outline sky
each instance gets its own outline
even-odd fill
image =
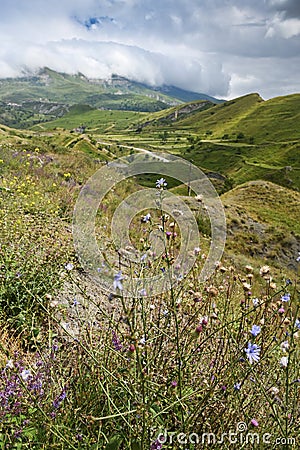
[[[101,0],[0,0],[0,78],[20,76],[25,71],[35,71],[46,66],[58,71],[69,73],[80,72],[91,78],[109,78],[112,73],[155,86],[167,84],[225,99],[234,98],[252,92],[257,92],[265,99],[300,91],[300,0]]]

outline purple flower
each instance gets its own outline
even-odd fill
[[[241,383],[235,383],[234,385],[234,389],[235,391],[239,391],[241,388]]]
[[[260,352],[261,350],[259,346],[250,342],[248,342],[248,346],[245,350],[247,356],[250,363],[251,364],[254,362],[258,362],[260,358]]]
[[[120,271],[115,275],[114,276],[114,280],[113,285],[115,292],[118,288],[121,292],[123,289],[123,287],[121,281],[123,279],[122,272]]]
[[[171,383],[171,387],[176,387],[177,385],[177,381],[175,380],[174,379]]]
[[[63,401],[65,400],[67,394],[66,393],[66,388],[64,388],[60,394],[53,402],[53,407],[56,409],[58,409]]]
[[[115,331],[113,329],[112,334],[112,343],[116,351],[120,351],[122,349],[122,345],[119,340],[117,336]]]
[[[257,325],[253,325],[251,330],[250,331],[250,332],[255,338],[261,331],[261,327]]]
[[[286,302],[288,302],[290,299],[290,293],[286,293],[281,297],[281,301]]]
[[[155,439],[157,440],[153,442],[150,447],[150,450],[158,450],[162,449],[162,444],[159,438],[157,439]]]
[[[295,326],[299,331],[300,329],[300,320],[298,319],[297,318],[295,322]]]

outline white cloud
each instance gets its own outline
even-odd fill
[[[91,77],[107,77],[114,73],[155,85],[165,83],[222,97],[232,97],[236,93],[243,94],[252,90],[261,92],[266,98],[287,91],[291,91],[298,86],[297,75],[300,69],[299,47],[300,43],[300,11],[298,0],[274,0],[243,2],[236,0],[180,0],[174,1],[143,0],[71,0],[25,0],[2,0],[0,22],[0,76],[16,76],[24,66],[34,69],[47,65],[56,70],[74,73],[80,71]],[[286,64],[287,59],[293,60],[293,64]],[[282,67],[281,71],[276,70],[278,65]],[[291,73],[291,65],[295,71]]]

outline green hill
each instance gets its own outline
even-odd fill
[[[206,107],[197,109],[197,102],[190,104],[195,106],[181,115],[182,106],[158,113],[138,127],[139,139],[153,148],[160,149],[163,143],[164,149],[181,155],[204,169],[218,172],[231,179],[234,184],[240,184],[255,179],[263,179],[296,189],[300,189],[300,131],[298,125],[300,118],[300,94],[296,94],[264,101],[258,94],[250,94],[221,104],[215,105],[210,104]],[[203,103],[198,101],[199,106]]]

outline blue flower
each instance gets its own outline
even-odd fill
[[[143,215],[142,222],[146,223],[150,221],[151,219],[151,214],[150,213],[146,214],[144,217]]]
[[[123,289],[123,287],[121,281],[123,279],[122,272],[120,271],[115,275],[114,276],[114,280],[113,285],[115,292],[118,288],[121,292]]]
[[[239,391],[241,388],[241,383],[235,383],[234,385],[234,389],[235,391]]]
[[[288,302],[290,299],[290,293],[286,293],[281,297],[281,301],[286,302]]]
[[[298,319],[297,318],[295,322],[295,326],[299,331],[300,329],[300,320]]]
[[[253,325],[251,330],[250,331],[250,332],[255,338],[261,331],[261,327],[257,325]]]
[[[156,186],[157,188],[162,189],[167,186],[166,180],[163,178],[161,178],[156,181]]]
[[[247,356],[250,363],[251,364],[254,362],[258,362],[260,358],[260,352],[261,350],[259,346],[250,342],[248,342],[248,346],[245,350]]]

